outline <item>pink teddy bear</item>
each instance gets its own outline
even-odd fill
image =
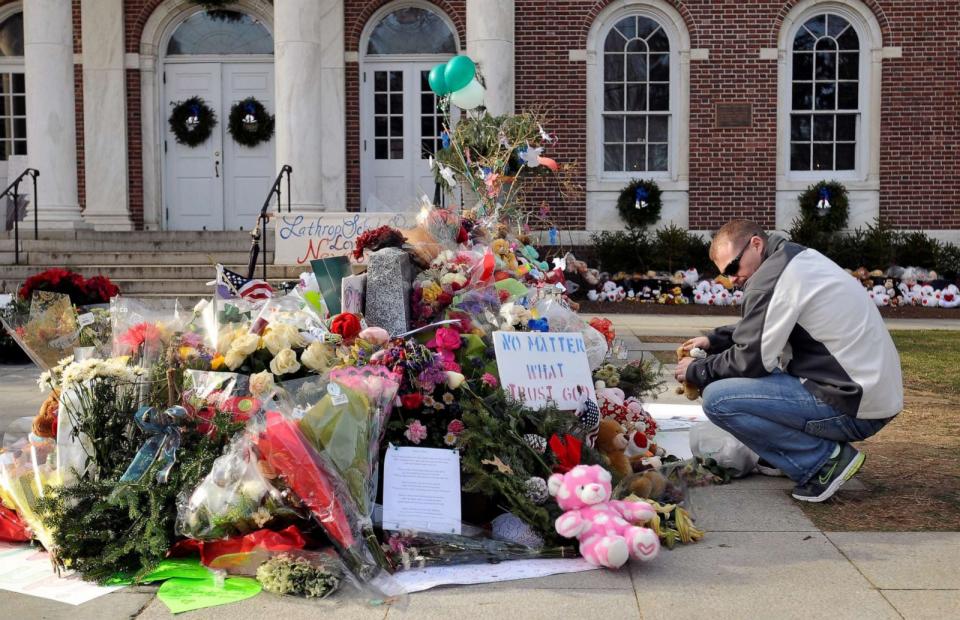
[[[632,525],[637,522],[646,522],[654,516],[655,512],[646,502],[612,500],[611,474],[600,466],[578,465],[565,474],[553,474],[548,482],[549,493],[556,497],[559,507],[567,511],[555,521],[556,531],[565,538],[577,538],[580,542],[579,550],[584,559],[592,565],[619,568],[631,557],[645,561],[653,559],[658,553],[660,546],[659,538],[651,529]]]

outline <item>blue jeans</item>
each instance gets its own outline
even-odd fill
[[[778,468],[798,484],[805,484],[827,462],[838,443],[864,440],[879,431],[890,419],[859,419],[843,414],[817,398],[803,387],[799,379],[791,375],[778,371],[773,374],[759,378],[731,378],[719,380],[707,386],[703,392],[703,409],[709,419],[715,424],[733,435],[765,460]]]

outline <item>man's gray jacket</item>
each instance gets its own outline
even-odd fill
[[[797,377],[815,397],[847,415],[867,419],[889,418],[900,412],[903,406],[903,387],[898,353],[876,307],[860,283],[819,252],[788,241],[776,234],[770,236],[764,252],[764,261],[745,284],[740,320],[737,324],[718,328],[709,337],[711,345],[708,358],[691,363],[686,374],[686,380],[702,387],[721,379],[735,377],[760,377],[770,374],[789,358],[785,371]]]

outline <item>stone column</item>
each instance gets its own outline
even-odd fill
[[[83,218],[98,230],[132,230],[128,204],[127,123],[124,54],[123,0],[81,0],[84,111],[84,138],[86,203]]]
[[[491,115],[498,115],[514,112],[515,101],[514,50],[515,15],[514,0],[466,0],[466,31],[467,53],[477,64],[486,82],[485,104]]]
[[[81,222],[77,185],[73,51],[71,3],[63,0],[30,0],[23,3],[24,23],[24,45],[27,117],[27,146],[30,165],[40,171],[38,183],[39,203],[37,207],[40,226],[46,229],[76,228]]]
[[[344,13],[343,0],[284,0],[274,4],[275,77],[276,93],[276,159],[278,168],[284,164],[292,165],[292,205],[301,210],[345,211]]]

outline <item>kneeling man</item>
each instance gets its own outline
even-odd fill
[[[740,322],[684,342],[684,348],[700,347],[709,353],[705,359],[684,358],[677,367],[676,376],[703,388],[703,409],[710,420],[733,435],[797,483],[791,496],[800,501],[821,502],[832,496],[864,463],[864,455],[850,444],[873,436],[903,408],[903,387],[898,354],[879,313],[859,282],[822,254],[773,234],[767,235],[759,225],[747,220],[732,220],[719,229],[712,242],[709,256],[721,272],[744,290]]]

